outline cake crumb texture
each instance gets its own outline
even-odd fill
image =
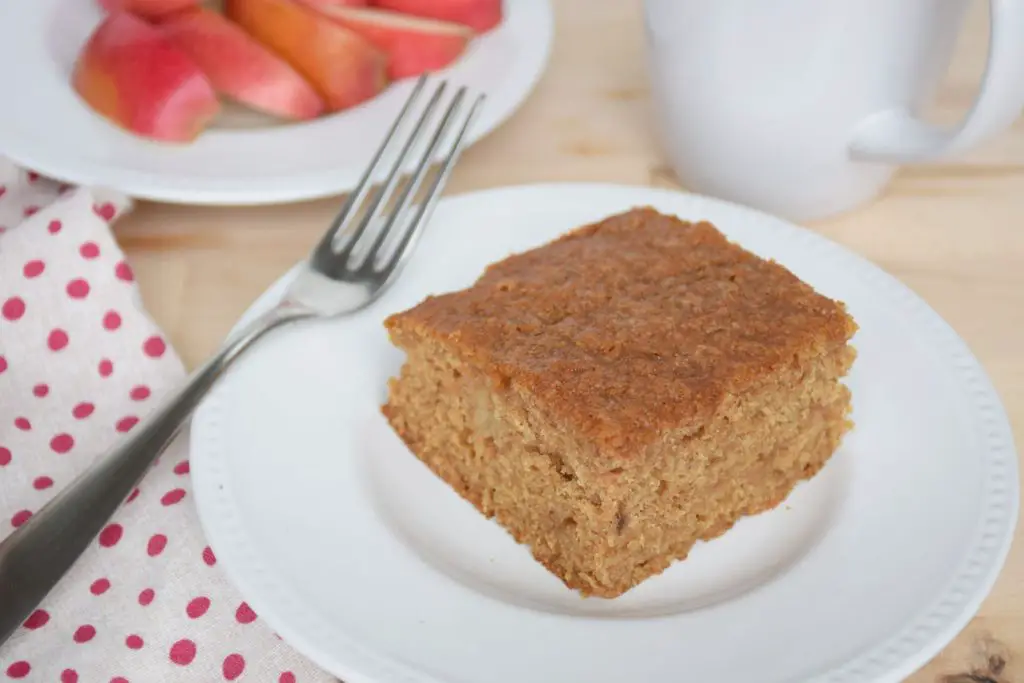
[[[406,364],[390,384],[385,416],[413,453],[483,514],[494,518],[568,586],[590,596],[615,597],[687,555],[695,542],[719,536],[741,518],[777,506],[800,480],[811,477],[829,460],[849,428],[850,392],[841,381],[856,357],[849,341],[857,327],[841,303],[822,296],[783,267],[733,245],[709,222],[690,223],[641,207],[572,231],[548,244],[492,264],[471,288],[428,299],[385,320],[392,341],[406,352]]]

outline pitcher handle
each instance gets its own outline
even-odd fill
[[[943,128],[922,121],[904,108],[885,110],[869,115],[855,129],[849,147],[850,158],[860,161],[895,163],[921,162],[957,154],[1008,128],[1024,108],[1024,0],[989,0],[990,38],[987,63],[980,90],[971,109],[958,125]]]

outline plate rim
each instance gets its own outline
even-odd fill
[[[498,195],[558,192],[619,192],[637,196],[632,205],[642,204],[640,197],[688,198],[774,224],[782,232],[854,267],[877,286],[900,298],[900,304],[928,328],[929,337],[942,346],[938,350],[960,382],[972,387],[967,399],[982,430],[986,466],[982,483],[980,522],[970,541],[969,548],[941,595],[896,631],[857,654],[804,680],[808,683],[861,683],[902,680],[929,662],[964,629],[976,613],[1001,574],[1013,542],[1019,515],[1018,456],[1010,422],[1000,397],[983,366],[966,343],[936,310],[904,283],[867,258],[817,232],[747,206],[683,191],[634,184],[573,182],[511,184],[442,197],[441,203],[494,199]],[[351,639],[353,651],[343,658],[321,652],[276,618],[272,609],[259,611],[290,645],[319,666],[351,683],[449,683],[373,652]],[[222,554],[215,546],[222,536],[217,524],[212,524],[215,494],[207,492],[209,438],[204,435],[216,421],[217,401],[215,392],[196,411],[190,437],[195,496],[201,525],[219,559]],[[294,271],[288,271],[262,293],[231,330],[236,331],[272,301],[282,290]],[[225,574],[253,606],[263,605],[263,596],[251,598],[260,589],[253,587],[246,572],[237,570],[232,559],[223,561]],[[369,666],[338,666],[339,659],[352,660],[376,660]]]
[[[347,180],[337,178],[334,171],[316,171],[262,179],[258,190],[249,189],[245,183],[233,183],[231,187],[211,190],[196,186],[195,182],[183,182],[180,174],[173,176],[170,183],[162,173],[142,172],[121,166],[116,163],[66,162],[52,154],[41,153],[28,141],[19,144],[17,136],[1,135],[4,139],[2,154],[18,164],[61,182],[79,185],[97,185],[138,199],[171,204],[205,206],[266,206],[316,200],[341,195],[353,188],[364,169],[355,165],[343,171],[351,177]],[[531,26],[530,47],[520,78],[511,83],[509,104],[492,119],[481,116],[468,132],[464,152],[500,128],[519,111],[536,89],[548,68],[554,43],[555,19],[552,0],[528,0],[543,22]],[[391,83],[389,87],[411,86],[411,78]],[[430,77],[436,81],[446,77],[447,70],[443,69]],[[475,37],[477,41],[488,40],[486,33]],[[36,6],[35,2],[20,7]],[[374,102],[370,100],[356,108]],[[519,4],[525,0],[512,0]],[[288,178],[296,179],[289,184]],[[442,157],[439,151],[437,161]]]

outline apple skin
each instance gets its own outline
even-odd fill
[[[370,6],[406,14],[462,24],[468,26],[478,33],[483,33],[492,29],[501,23],[503,16],[502,0],[370,0]]]
[[[315,9],[328,8],[363,8],[369,6],[369,0],[298,0],[303,4]]]
[[[319,116],[325,109],[324,102],[312,85],[286,62],[271,52],[237,25],[220,14],[205,8],[194,8],[170,16],[159,24],[161,31],[175,44],[192,58],[209,80],[217,92],[256,110],[289,120],[307,120]]]
[[[369,100],[381,92],[387,85],[387,55],[359,35],[339,25],[307,6],[292,0],[225,0],[226,16],[288,63],[312,85],[324,100],[328,112],[343,110]]]
[[[386,53],[389,57],[388,68],[389,77],[393,80],[419,76],[424,73],[437,71],[451,64],[463,54],[475,34],[472,30],[464,25],[417,17],[382,10],[333,7],[322,7],[318,11],[340,25],[362,36]]]
[[[122,129],[147,138],[169,142],[190,142],[200,134],[220,111],[221,106],[213,87],[196,64],[156,28],[130,13],[116,12],[108,16],[94,31],[80,52],[72,73],[72,87],[92,109]]]
[[[130,12],[145,19],[156,19],[185,9],[194,7],[198,5],[199,0],[99,0],[99,5],[109,13],[124,11]]]

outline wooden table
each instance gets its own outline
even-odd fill
[[[1019,441],[1024,429],[1024,122],[961,159],[904,170],[881,200],[856,212],[809,226],[881,265],[924,297],[966,340],[991,375],[1009,411]],[[550,65],[539,87],[513,119],[466,152],[450,183],[449,194],[501,185],[548,181],[603,181],[677,187],[652,135],[650,103],[640,27],[639,0],[557,0],[557,36]],[[118,236],[133,262],[150,310],[190,367],[213,350],[249,303],[299,258],[303,257],[339,206],[337,198],[301,204],[261,208],[200,208],[144,204],[117,225]],[[975,620],[943,653],[909,680],[948,683],[1018,683],[1024,676],[1024,561],[1023,526],[1001,578]],[[983,69],[988,21],[977,2],[936,109],[942,120],[954,119],[967,109]]]

